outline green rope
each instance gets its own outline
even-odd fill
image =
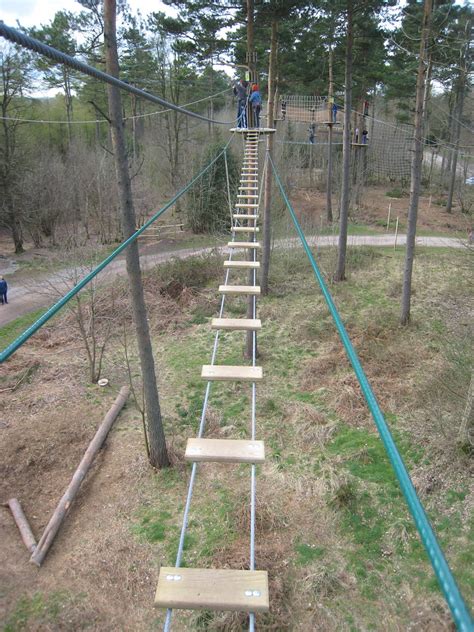
[[[158,211],[139,229],[123,242],[106,258],[93,270],[88,274],[67,293],[52,306],[47,311],[0,353],[0,365],[14,353],[36,332],[66,304],[72,298],[126,248],[133,242],[152,224],[162,215],[206,173],[211,167],[226,151],[234,135],[232,135],[223,150],[195,177],[182,189],[163,207]]]
[[[432,527],[416,492],[405,465],[392,436],[354,348],[352,344],[322,275],[307,242],[290,201],[287,196],[273,161],[269,156],[275,177],[283,199],[289,211],[296,229],[334,321],[340,337],[358,380],[362,391],[374,420],[406,501],[443,593],[451,611],[458,630],[465,632],[473,632],[474,627],[473,621],[435,535]]]

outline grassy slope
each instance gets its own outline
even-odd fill
[[[310,622],[321,621],[321,629],[382,629],[404,629],[413,620],[431,629],[447,627],[449,616],[381,445],[340,348],[331,323],[302,256],[281,256],[274,264],[271,296],[259,302],[264,328],[258,340],[266,379],[258,391],[259,436],[266,441],[268,460],[258,478],[260,509],[264,516],[258,536],[258,567],[269,568],[272,578],[273,614],[261,618],[261,627],[306,629]],[[466,596],[472,597],[472,526],[465,522],[468,492],[467,463],[444,426],[433,431],[429,398],[433,383],[432,368],[449,371],[448,361],[440,358],[448,338],[442,301],[464,299],[468,280],[465,254],[422,252],[418,259],[413,325],[405,332],[396,326],[401,253],[357,249],[348,265],[357,268],[348,282],[332,289],[375,387],[406,462],[412,473]],[[202,486],[195,495],[186,564],[245,564],[247,523],[241,519],[242,503],[247,501],[245,466],[223,470],[206,466]],[[184,432],[192,436],[197,428],[203,390],[198,375],[211,347],[211,334],[206,324],[182,332],[176,340],[163,341],[169,376],[175,387],[177,420]],[[249,389],[244,386],[215,384],[211,398],[213,435],[243,437],[248,429]],[[241,362],[242,334],[227,334],[222,344],[221,361],[229,364]],[[239,627],[235,617],[218,615],[179,616],[179,620],[224,629],[225,623]],[[228,304],[230,315],[243,315],[243,304],[236,299]],[[455,460],[452,477],[444,470],[446,455]],[[330,253],[322,263],[329,266]]]
[[[298,250],[274,254],[270,296],[258,302],[264,328],[259,338],[260,359],[266,380],[258,388],[258,437],[265,440],[268,460],[258,471],[257,567],[269,570],[271,585],[271,614],[259,616],[258,629],[381,630],[448,630],[450,619],[385,455],[305,259]],[[469,488],[468,458],[456,445],[456,425],[462,405],[446,387],[454,380],[460,393],[466,393],[468,374],[463,354],[467,303],[470,276],[465,253],[421,251],[417,257],[412,326],[406,331],[397,326],[402,255],[401,251],[352,249],[347,266],[353,271],[346,283],[331,287],[343,317],[465,596],[472,602],[473,558],[472,492]],[[219,267],[198,275],[199,301],[179,305],[179,321],[162,333],[154,326],[164,411],[176,466],[142,481],[141,501],[130,520],[130,535],[145,546],[152,546],[156,564],[174,564],[189,468],[181,459],[187,437],[196,435],[204,391],[199,368],[209,360],[213,336],[206,319],[217,312],[215,287],[222,274],[210,279]],[[248,563],[248,529],[249,467],[206,464],[200,467],[185,546],[185,565],[245,568]],[[223,383],[212,386],[208,420],[209,434],[218,437],[246,437],[249,429],[249,386]],[[246,619],[233,614],[189,613],[175,613],[176,629],[241,630]],[[27,629],[24,625],[51,615],[50,597],[34,597],[34,604],[21,599],[10,618],[10,630]],[[243,334],[236,332],[222,335],[217,362],[242,363]],[[200,266],[178,262],[162,273],[189,285]],[[227,302],[226,315],[244,316],[245,307],[240,298]],[[150,610],[147,629],[159,629],[164,614]],[[323,270],[332,269],[333,251],[321,252]]]

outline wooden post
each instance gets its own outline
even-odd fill
[[[116,399],[104,418],[93,439],[89,445],[66,491],[58,504],[45,529],[38,544],[29,561],[40,567],[54,539],[76,496],[85,477],[119,413],[125,404],[128,398],[130,390],[128,386],[123,386]]]
[[[394,250],[396,249],[397,243],[398,231],[399,221],[399,217],[397,216],[396,220],[395,233]]]
[[[391,216],[391,210],[392,204],[390,201],[388,209],[388,214],[386,230],[388,233],[389,229],[390,222]]]
[[[9,507],[20,532],[23,541],[30,553],[33,553],[36,547],[36,541],[30,526],[19,501],[15,498],[10,498],[4,506]]]

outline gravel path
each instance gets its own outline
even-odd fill
[[[53,301],[54,289],[64,288],[63,294],[73,285],[72,280],[79,271],[79,278],[90,270],[74,271],[70,269],[66,269],[48,276],[44,275],[39,275],[31,279],[28,283],[10,284],[8,295],[9,305],[0,305],[0,327],[5,325],[19,317],[40,308],[50,305]],[[160,263],[176,258],[183,259],[197,255],[211,252],[213,248],[184,249],[157,254],[141,255],[142,269],[148,269]],[[348,237],[348,246],[393,246],[395,242],[395,236],[391,234],[369,236],[357,235]],[[418,246],[433,247],[466,248],[466,241],[457,238],[439,237],[417,237],[416,242]],[[101,282],[112,282],[115,277],[126,273],[124,259],[119,259],[112,263],[99,275]],[[325,236],[307,238],[311,246],[320,247],[337,246],[338,236]],[[285,240],[277,241],[275,245],[295,245],[300,241],[296,238]],[[398,235],[397,245],[402,246],[406,245],[406,235]],[[223,253],[228,253],[228,248],[221,246],[218,250]]]

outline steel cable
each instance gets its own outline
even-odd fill
[[[203,116],[171,103],[161,98],[146,91],[136,87],[107,73],[93,67],[79,60],[33,38],[13,28],[8,26],[2,21],[0,21],[0,35],[8,40],[32,51],[43,55],[58,63],[64,64],[72,68],[99,80],[108,83],[145,99],[181,113],[204,121],[222,125],[232,125],[235,121],[227,122],[219,121]]]

